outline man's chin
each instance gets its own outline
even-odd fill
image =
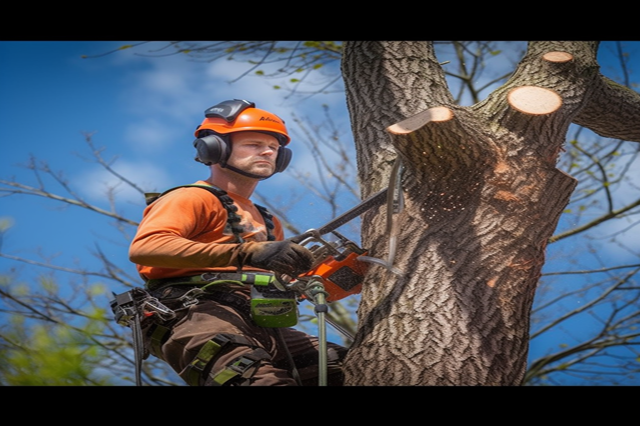
[[[250,171],[250,173],[261,176],[268,177],[272,175],[275,171],[275,168],[271,166],[259,167],[260,166],[256,167],[253,167]]]

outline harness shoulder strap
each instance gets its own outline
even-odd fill
[[[155,201],[162,196],[170,192],[180,188],[189,187],[197,187],[205,189],[219,197],[227,194],[226,191],[216,187],[207,185],[191,184],[186,184],[171,188],[161,193],[157,192],[153,192],[145,193],[145,197],[146,205],[149,205]]]
[[[275,227],[273,220],[273,216],[266,207],[259,205],[254,203],[254,204],[261,214],[264,220],[267,229],[268,241],[274,241],[275,237],[272,232]]]

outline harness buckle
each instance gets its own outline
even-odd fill
[[[205,293],[205,291],[198,287],[194,287],[185,293],[176,300],[180,301],[185,308],[198,303],[198,299],[201,295]]]
[[[200,280],[204,282],[209,282],[214,281],[219,279],[221,274],[219,273],[205,272],[199,276]]]
[[[160,302],[157,298],[150,296],[143,300],[143,312],[149,312],[158,315],[162,320],[167,321],[175,318],[176,314],[173,310],[169,308]]]

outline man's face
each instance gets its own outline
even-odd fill
[[[258,132],[244,131],[231,134],[232,148],[227,164],[249,173],[267,177],[272,175],[275,171],[275,164],[279,146],[279,142],[274,136],[264,133]]]

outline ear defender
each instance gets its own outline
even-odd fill
[[[229,149],[227,144],[220,135],[210,134],[194,140],[193,145],[196,149],[197,154],[195,160],[203,163],[208,166],[213,164],[217,164],[223,162],[225,163],[229,155]]]
[[[275,173],[282,172],[286,169],[290,162],[292,157],[292,151],[286,147],[281,145],[278,150],[278,154],[276,160],[275,169]]]

